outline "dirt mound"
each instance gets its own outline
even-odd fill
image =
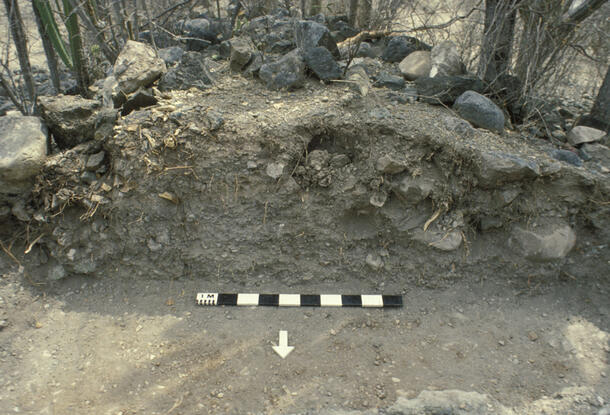
[[[206,91],[193,90],[168,92],[155,107],[130,113],[116,124],[113,137],[103,142],[90,142],[50,158],[39,180],[35,200],[40,207],[30,228],[28,244],[42,234],[23,261],[32,274],[56,279],[75,274],[160,277],[189,275],[247,284],[266,279],[280,280],[289,285],[312,280],[372,279],[433,286],[465,277],[485,278],[542,275],[599,276],[605,266],[603,241],[607,240],[609,183],[597,164],[582,169],[553,159],[543,142],[508,133],[501,136],[470,127],[447,110],[422,104],[394,105],[382,90],[364,98],[340,85],[325,86],[311,82],[304,90],[291,93],[270,92],[257,82],[228,76]],[[93,170],[87,163],[95,155]]]

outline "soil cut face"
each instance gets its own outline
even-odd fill
[[[111,140],[91,142],[49,158],[30,206],[36,212],[27,230],[2,223],[3,235],[19,234],[10,251],[28,254],[0,257],[0,320],[4,320],[0,334],[0,407],[3,413],[189,414],[194,413],[312,413],[378,410],[401,415],[422,391],[458,390],[486,394],[482,410],[464,394],[452,413],[597,413],[610,399],[607,362],[609,321],[608,244],[610,186],[605,171],[595,166],[577,168],[551,158],[545,143],[507,132],[502,136],[470,128],[444,109],[421,104],[395,105],[382,90],[363,98],[341,85],[323,86],[313,82],[295,93],[269,92],[257,83],[228,75],[210,89],[169,92],[156,107],[135,111],[119,120]],[[363,293],[404,294],[405,307],[399,310],[196,307],[194,297],[199,292]],[[88,158],[103,151],[106,170],[94,180],[83,180]],[[295,350],[283,361],[271,350],[280,329],[286,331]]]

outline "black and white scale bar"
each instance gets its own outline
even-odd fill
[[[197,301],[198,305],[211,306],[223,305],[228,306],[268,306],[291,307],[309,306],[314,307],[355,307],[378,308],[399,307],[403,307],[403,300],[401,295],[347,295],[325,294],[320,295],[292,294],[261,294],[239,293],[197,293]]]

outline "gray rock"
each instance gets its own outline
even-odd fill
[[[251,60],[255,51],[254,45],[252,44],[250,40],[242,37],[237,37],[230,40],[231,49],[230,56],[230,66],[233,71],[240,71],[246,67],[246,66]]]
[[[416,399],[407,399],[403,397],[399,397],[394,405],[393,405],[384,412],[387,415],[489,415],[492,404],[487,396],[474,392],[467,392],[456,390],[434,391],[429,391],[425,390],[420,393]]]
[[[49,280],[53,281],[57,281],[62,279],[66,277],[67,274],[65,269],[61,264],[57,264],[55,265],[50,267],[47,275]]]
[[[389,62],[400,62],[411,53],[417,50],[430,50],[429,46],[415,38],[407,36],[395,36],[390,39],[382,55],[382,60]]]
[[[452,105],[456,99],[466,91],[474,91],[479,93],[483,93],[485,89],[483,82],[479,78],[472,76],[442,76],[438,75],[435,77],[421,77],[416,80],[415,83],[421,101],[426,103],[435,104],[444,103],[442,104]]]
[[[385,87],[396,91],[401,90],[405,87],[405,81],[403,77],[391,75],[386,72],[381,72],[377,77],[374,85],[378,87]]]
[[[185,21],[182,27],[183,32],[187,38],[187,49],[191,51],[202,51],[210,46],[210,45],[219,43],[223,40],[229,38],[232,30],[230,21],[226,19],[209,19],[201,17],[199,18],[191,19]]]
[[[372,194],[369,199],[370,204],[375,207],[380,208],[384,206],[387,200],[388,196],[386,192],[382,191],[377,191]]]
[[[501,152],[488,151],[481,153],[481,157],[480,164],[477,171],[477,176],[481,185],[485,187],[494,187],[504,183],[523,180],[529,178],[533,178],[540,175],[540,167],[536,162],[525,159],[515,155]]]
[[[271,163],[267,165],[266,170],[267,175],[273,179],[278,179],[282,176],[284,171],[285,165],[284,163],[279,162],[277,163]]]
[[[583,161],[578,155],[571,151],[567,150],[563,150],[554,150],[550,153],[554,159],[561,161],[566,162],[575,166],[580,167],[583,165]]]
[[[488,98],[474,91],[466,91],[457,98],[453,107],[458,113],[462,117],[477,127],[487,129],[499,133],[503,131],[505,120],[502,110],[492,101]]]
[[[455,76],[465,74],[466,70],[456,46],[452,41],[448,40],[440,43],[432,48],[430,56],[431,60],[431,68],[429,76],[433,78],[440,75],[443,76]]]
[[[414,52],[405,57],[399,64],[399,68],[403,76],[408,80],[413,81],[421,77],[428,77],[431,70],[431,52],[427,51],[414,51]]]
[[[604,145],[596,143],[590,144],[584,144],[580,150],[584,151],[590,156],[591,160],[599,162],[603,165],[610,167],[610,148]]]
[[[86,163],[86,169],[90,171],[94,171],[98,169],[102,164],[104,160],[105,156],[105,152],[104,151],[100,151],[100,152],[90,155]]]
[[[398,197],[401,200],[408,205],[416,205],[428,197],[432,192],[434,188],[434,180],[432,179],[420,176],[414,177],[409,176],[402,179],[397,185],[393,185],[392,190]]]
[[[255,52],[251,60],[248,64],[243,70],[243,74],[247,76],[257,76],[263,64],[263,58],[261,53],[257,52]]]
[[[114,66],[114,76],[118,82],[121,90],[126,94],[132,93],[141,87],[148,87],[166,72],[166,66],[164,60],[158,57],[154,49],[150,46],[144,43],[128,40],[119,55]]]
[[[109,138],[113,137],[114,132],[113,128],[117,119],[118,115],[118,111],[114,109],[110,108],[104,108],[96,114],[95,126],[94,139],[98,141],[104,141]]]
[[[79,96],[67,95],[59,95],[51,97],[39,97],[39,108],[42,116],[49,128],[58,146],[63,149],[70,148],[94,138],[96,113],[101,107],[99,101],[86,99]]]
[[[586,143],[590,143],[599,141],[607,134],[603,131],[599,130],[589,127],[583,126],[576,126],[568,132],[567,137],[569,143],[575,146]]]
[[[123,108],[121,113],[124,117],[133,111],[143,108],[147,107],[152,106],[158,103],[158,99],[155,97],[150,89],[141,88],[134,93],[129,95],[126,101],[123,105]]]
[[[350,81],[349,85],[351,89],[363,96],[366,96],[370,90],[371,84],[369,77],[364,67],[360,65],[349,68],[347,75],[347,80]]]
[[[7,194],[28,194],[33,184],[33,179],[40,171],[45,162],[47,153],[47,130],[37,116],[12,116],[0,117],[0,203]]]
[[[295,22],[295,42],[297,46],[305,51],[319,46],[324,47],[332,54],[335,59],[339,59],[341,58],[339,50],[336,43],[329,30],[323,25],[313,21],[308,21],[303,20]]]
[[[161,91],[176,90],[185,90],[194,87],[203,90],[214,83],[214,79],[208,67],[205,57],[201,54],[197,52],[185,52],[180,63],[180,64],[173,68],[163,75],[159,83],[159,88]]]
[[[147,43],[151,45],[153,44],[152,40],[154,36],[155,44],[157,48],[161,48],[159,51],[173,47],[175,47],[178,42],[174,37],[170,36],[167,32],[162,30],[154,31],[147,30],[139,33],[139,40]]]
[[[383,266],[384,264],[382,259],[379,255],[375,254],[369,253],[366,258],[365,261],[366,263],[371,269],[376,270],[380,270]]]
[[[407,166],[406,162],[396,159],[392,156],[388,155],[384,155],[378,159],[375,166],[378,171],[387,174],[397,174],[402,172],[406,170]]]
[[[263,64],[259,71],[259,76],[266,84],[268,88],[275,90],[285,89],[289,90],[296,89],[302,86],[305,81],[305,62],[297,49],[280,58],[277,62]]]
[[[541,262],[545,262],[557,260],[565,257],[575,245],[576,237],[575,233],[568,224],[552,224],[542,225],[534,229],[530,229],[520,226],[515,226],[512,231],[509,241],[509,246],[519,254],[532,261]]]
[[[315,47],[305,51],[304,56],[305,63],[318,78],[324,81],[327,81],[340,78],[342,74],[342,71],[330,52],[324,47]]]
[[[377,51],[372,47],[370,43],[366,42],[361,42],[358,47],[356,51],[355,57],[363,57],[376,58],[377,56]]]
[[[467,137],[471,135],[474,131],[473,127],[468,122],[463,119],[455,117],[449,116],[444,116],[442,119],[444,125],[447,129],[460,135]]]
[[[328,166],[330,157],[329,153],[325,150],[314,150],[307,155],[307,166],[315,170],[316,171],[320,171],[324,168]]]
[[[111,75],[104,79],[102,84],[102,88],[100,93],[102,102],[102,105],[106,108],[119,108],[123,105],[126,100],[127,95],[121,91],[118,82],[114,76]]]
[[[345,166],[350,163],[350,159],[347,155],[343,154],[338,154],[334,156],[333,156],[330,161],[330,166],[334,168],[341,168]]]
[[[168,65],[173,65],[180,62],[181,58],[184,53],[184,49],[180,47],[176,46],[164,48],[158,50],[159,57]]]

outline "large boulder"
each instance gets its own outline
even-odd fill
[[[46,159],[48,138],[46,128],[38,117],[17,115],[0,117],[0,202],[12,195],[21,195],[29,192],[33,183],[33,178],[38,174]]]
[[[405,36],[395,36],[390,39],[382,55],[382,59],[387,62],[400,62],[411,53],[418,50],[430,50],[431,47],[413,37]]]
[[[414,81],[419,78],[429,76],[431,68],[431,52],[427,51],[414,51],[402,60],[399,65],[399,68],[403,76],[410,81]]]
[[[450,76],[460,75],[466,73],[466,69],[455,44],[451,41],[447,40],[440,43],[432,48],[431,53],[431,66],[430,77],[435,77],[439,75]]]
[[[461,117],[470,122],[475,126],[499,133],[503,131],[505,120],[502,110],[492,101],[488,98],[474,91],[467,91],[458,97],[453,107]]]
[[[262,65],[259,71],[259,76],[266,84],[268,88],[275,90],[285,89],[292,90],[301,87],[305,81],[305,63],[299,51],[295,50],[280,58],[278,61]]]
[[[304,56],[305,63],[318,78],[324,81],[327,81],[340,78],[342,74],[342,71],[330,52],[324,47],[316,47],[305,51]]]
[[[70,148],[94,138],[94,130],[96,118],[96,113],[101,107],[100,101],[86,99],[79,96],[67,95],[58,95],[51,97],[39,97],[39,107],[42,117],[47,124],[58,146],[63,149]]]
[[[302,49],[305,51],[319,46],[324,47],[332,54],[335,59],[339,59],[341,58],[339,50],[336,43],[329,30],[323,25],[313,21],[308,21],[302,20],[295,23],[295,39],[297,47]]]
[[[474,91],[479,93],[483,93],[485,89],[484,83],[477,77],[463,75],[465,76],[448,76],[422,77],[418,78],[415,82],[418,93],[422,102],[433,104],[443,104],[452,105],[458,97],[468,90]]]
[[[161,91],[176,90],[185,90],[193,87],[204,90],[215,81],[208,67],[207,61],[203,55],[197,52],[188,51],[184,54],[180,63],[163,75],[159,83],[159,88]]]
[[[141,87],[146,87],[150,85],[166,72],[166,66],[164,61],[158,56],[153,48],[147,44],[128,40],[116,61],[114,67],[114,76],[118,82],[121,90],[126,94],[132,93]]]

